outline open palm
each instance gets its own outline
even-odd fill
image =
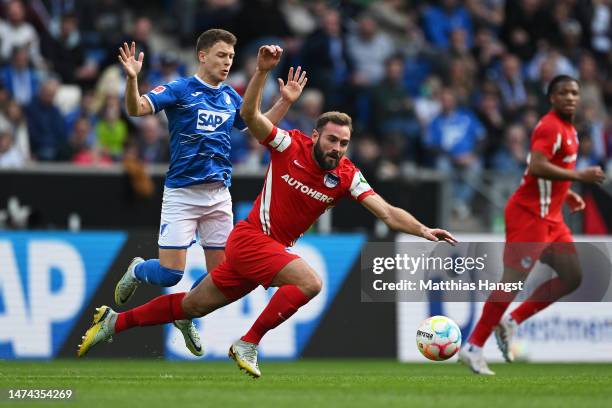
[[[307,82],[306,71],[301,71],[301,67],[299,65],[295,72],[293,67],[290,68],[288,75],[286,85],[281,78],[278,78],[279,88],[280,93],[282,98],[287,101],[291,103],[295,102],[301,94]]]
[[[128,77],[132,78],[136,78],[139,72],[141,71],[144,57],[144,53],[140,52],[137,59],[135,58],[136,46],[133,40],[130,47],[125,41],[123,46],[119,48],[119,54],[118,58],[124,69]]]

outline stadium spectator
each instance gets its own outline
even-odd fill
[[[86,60],[85,51],[81,43],[80,34],[78,30],[78,21],[75,14],[66,14],[62,17],[59,35],[55,38],[50,39],[48,44],[43,49],[45,57],[49,59],[52,68],[55,73],[59,75],[63,83],[72,84],[79,84],[87,87],[91,86],[97,74],[97,64]]]
[[[154,87],[171,82],[183,76],[183,75],[180,71],[180,61],[177,55],[172,52],[166,52],[159,57],[158,67],[152,69],[149,75],[149,86]]]
[[[316,89],[306,89],[303,93],[300,100],[298,102],[298,110],[291,114],[288,119],[292,127],[298,129],[307,134],[312,132],[317,118],[323,113],[323,109],[325,102],[323,93]]]
[[[465,31],[468,45],[472,47],[472,23],[470,15],[460,1],[456,0],[441,0],[440,5],[430,5],[425,8],[423,12],[423,18],[424,30],[428,39],[434,47],[446,50],[450,47],[450,36],[453,31],[459,29]]]
[[[121,116],[121,103],[119,97],[115,95],[107,95],[106,100],[101,112],[101,116],[95,127],[98,145],[104,153],[108,154],[116,160],[120,160],[124,147],[128,134],[127,124]]]
[[[13,168],[22,167],[25,163],[25,158],[21,154],[17,146],[13,143],[13,135],[9,129],[0,130],[0,168]]]
[[[368,14],[364,14],[359,17],[356,30],[348,36],[347,41],[348,51],[349,55],[353,62],[354,68],[353,83],[358,86],[369,86],[377,84],[383,79],[385,72],[385,61],[395,52],[395,48],[390,37],[380,29],[372,16]]]
[[[345,87],[352,73],[352,64],[347,52],[347,45],[342,30],[340,13],[334,9],[329,9],[321,18],[321,27],[306,38],[302,50],[302,56],[303,64],[308,73],[309,79],[308,87],[319,89],[325,94],[326,98],[325,108],[344,105],[344,93]]]
[[[10,95],[21,104],[25,105],[29,104],[38,91],[39,87],[39,74],[34,68],[30,66],[29,55],[26,47],[15,47],[12,51],[10,63],[4,67],[0,69],[0,79],[5,85]]]
[[[506,1],[505,6],[505,17],[500,34],[501,38],[508,48],[511,53],[517,55],[520,59],[524,61],[532,58],[536,51],[539,40],[543,39],[548,33],[554,30],[553,24],[549,10],[546,9],[546,3],[542,0],[519,0],[515,1]]]
[[[502,102],[504,108],[505,114],[512,118],[516,117],[517,113],[526,105],[528,96],[525,82],[521,70],[521,63],[518,57],[512,54],[506,54],[503,58],[501,71],[497,83],[500,90]]]
[[[89,136],[91,132],[92,125],[87,116],[81,116],[76,121],[72,132],[68,142],[61,148],[58,154],[58,160],[71,162],[77,165],[93,165],[108,164],[112,163],[111,157],[90,144]]]
[[[549,109],[550,103],[546,95],[546,90],[550,82],[556,74],[556,70],[554,62],[552,59],[546,59],[541,62],[539,69],[539,75],[537,79],[532,81],[529,81],[527,85],[530,99],[529,104],[536,107],[540,115],[545,114]]]
[[[43,161],[55,160],[59,148],[66,142],[67,136],[64,119],[60,111],[54,104],[54,100],[60,83],[54,78],[50,78],[43,82],[38,96],[27,106],[26,113],[31,149],[33,158]]]
[[[373,90],[373,104],[375,108],[374,116],[373,127],[379,134],[384,135],[391,133],[398,133],[404,141],[406,157],[406,159],[414,159],[415,150],[420,134],[420,126],[415,113],[413,101],[403,83],[404,62],[402,56],[396,55],[387,59],[386,64],[386,75],[382,82]]]
[[[168,162],[169,158],[169,146],[168,139],[163,132],[157,117],[152,115],[143,117],[139,124],[138,143],[138,157],[145,163],[159,163]]]
[[[512,188],[516,188],[516,183],[520,178],[524,172],[526,167],[528,150],[528,135],[526,129],[521,125],[516,123],[507,127],[505,130],[503,143],[500,148],[495,154],[491,160],[493,169],[500,172],[511,179]]]
[[[505,127],[507,123],[502,110],[500,99],[496,93],[490,92],[486,92],[481,95],[477,111],[477,115],[484,127],[486,132],[486,143],[484,151],[485,153],[484,157],[489,165],[490,159],[501,146]]]
[[[479,147],[485,136],[484,129],[474,114],[468,109],[458,107],[455,94],[448,87],[441,92],[440,98],[442,110],[441,114],[434,119],[429,126],[425,140],[425,145],[435,157],[435,167],[453,179],[453,187],[454,209],[459,218],[466,218],[471,213],[470,206],[475,192],[472,186],[480,176],[482,168],[481,161],[478,153]]]
[[[9,100],[4,110],[0,110],[0,130],[9,130],[13,135],[13,143],[20,153],[24,160],[29,161],[30,159],[30,145],[26,119],[22,107],[14,100]]]
[[[26,12],[24,4],[21,0],[10,0],[5,4],[7,20],[5,21],[0,20],[0,59],[5,61],[9,59],[13,52],[14,48],[26,47],[28,51],[30,59],[37,67],[42,67],[43,61],[40,51],[40,42],[38,34],[32,25],[26,21]]]
[[[596,115],[600,120],[606,117],[606,108],[604,99],[604,95],[602,91],[602,83],[603,81],[597,69],[596,61],[592,55],[584,54],[581,58],[579,64],[579,74],[581,93],[582,106],[592,106],[595,110]]]
[[[65,117],[66,126],[68,133],[72,133],[75,123],[81,116],[85,116],[88,118],[90,125],[90,134],[88,138],[88,144],[93,146],[96,142],[95,126],[98,120],[98,115],[95,104],[95,95],[93,90],[86,90],[82,95],[78,106],[74,109],[66,114]]]
[[[504,19],[504,6],[507,1],[513,1],[511,0],[466,0],[466,6],[472,17],[476,26],[483,26],[496,32],[500,29]]]

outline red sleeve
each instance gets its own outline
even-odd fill
[[[273,140],[276,135],[278,131],[278,129],[275,125],[272,130],[268,136],[262,141],[259,141],[260,144],[266,146]]]
[[[531,142],[531,151],[538,151],[545,155],[550,161],[554,156],[561,146],[562,137],[561,136],[560,129],[552,123],[546,123],[540,122],[533,131]]]

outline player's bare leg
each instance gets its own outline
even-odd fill
[[[229,356],[236,361],[239,367],[255,378],[262,376],[258,365],[257,356],[257,347],[262,337],[270,330],[276,327],[289,318],[302,306],[319,293],[322,287],[322,281],[316,272],[303,260],[298,258],[288,263],[274,278],[270,285],[279,288],[251,328],[241,339],[233,343],[229,350]]]

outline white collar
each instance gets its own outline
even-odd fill
[[[203,80],[196,74],[194,76],[200,83],[209,88],[214,89],[218,89],[221,87],[222,83],[221,82],[218,86],[214,86],[207,83]]]

